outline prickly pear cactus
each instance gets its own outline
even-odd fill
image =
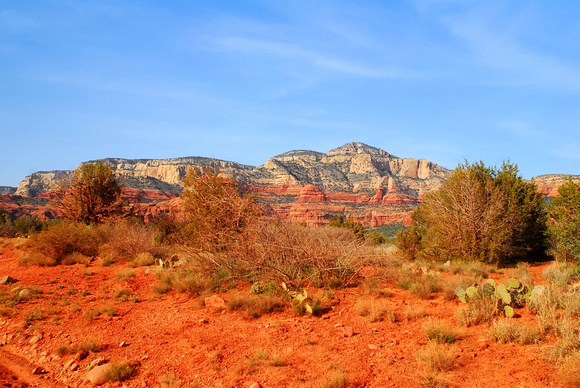
[[[504,307],[504,312],[505,316],[509,318],[513,317],[515,313],[513,308],[511,306],[507,305],[505,306]]]

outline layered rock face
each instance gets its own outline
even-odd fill
[[[100,161],[107,163],[131,190],[131,195],[138,195],[146,205],[146,219],[153,220],[160,214],[176,206],[174,198],[182,191],[182,180],[190,168],[203,168],[210,166],[245,184],[259,195],[260,200],[268,205],[283,218],[296,222],[305,222],[311,226],[319,226],[327,224],[330,217],[339,214],[350,217],[368,226],[375,227],[386,224],[402,223],[409,224],[409,214],[428,191],[439,188],[449,174],[449,170],[423,159],[401,159],[379,149],[360,143],[350,143],[325,153],[310,151],[292,151],[271,158],[263,166],[253,167],[237,163],[198,157],[152,160],[105,159]],[[58,181],[71,175],[71,171],[37,172],[29,176],[19,185],[16,195],[24,197],[36,197],[53,189]],[[170,204],[162,203],[171,200]]]
[[[558,196],[558,190],[559,186],[566,182],[569,176],[560,174],[553,174],[549,175],[543,175],[533,178],[534,182],[538,185],[538,191],[550,197]],[[580,182],[580,176],[572,176],[573,182]]]

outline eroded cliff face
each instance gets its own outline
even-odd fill
[[[175,206],[175,199],[182,190],[181,182],[190,168],[213,167],[243,183],[259,195],[261,201],[271,206],[281,217],[313,226],[326,225],[331,215],[342,214],[371,227],[402,222],[409,225],[410,213],[426,193],[439,188],[450,174],[449,170],[423,159],[401,159],[379,149],[360,143],[350,143],[325,153],[310,151],[291,151],[269,159],[264,165],[256,167],[206,158],[182,158],[158,160],[105,159],[101,161],[110,165],[118,176],[146,202],[146,218],[153,220],[160,214]],[[15,194],[25,197],[37,197],[42,193],[50,191],[59,180],[70,176],[71,171],[39,172],[26,177]],[[162,202],[172,200],[171,206]]]
[[[534,178],[533,181],[538,185],[538,191],[550,197],[558,196],[558,190],[559,186],[566,182],[569,176],[561,174],[553,174],[551,175],[542,175]],[[580,176],[572,176],[574,182],[580,182]]]

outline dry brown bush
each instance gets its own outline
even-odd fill
[[[337,228],[308,228],[296,224],[274,221],[264,221],[245,231],[245,239],[231,244],[219,253],[186,248],[188,266],[198,272],[206,274],[213,274],[221,270],[226,270],[234,277],[264,278],[268,280],[284,281],[293,286],[299,287],[307,285],[339,287],[354,281],[362,267],[369,263],[372,257],[371,250],[366,249],[364,243],[357,239],[351,231]]]
[[[109,253],[116,257],[132,258],[141,253],[149,253],[153,251],[155,247],[155,231],[152,227],[135,222],[124,220],[112,222],[99,225],[97,230],[101,238],[105,243],[99,250]]]
[[[49,265],[61,263],[66,257],[76,252],[88,257],[94,256],[98,253],[99,237],[93,228],[82,224],[62,222],[50,226],[39,233],[34,235],[29,239],[28,248],[35,253],[38,260],[28,260],[22,264],[31,265],[35,264],[42,265]],[[41,259],[41,255],[47,258],[52,260]]]
[[[250,236],[248,255],[245,259],[246,263],[254,268],[258,268],[275,277],[294,282],[297,286],[308,283],[318,286],[342,286],[352,281],[363,266],[369,262],[370,256],[363,244],[351,231],[337,228],[309,228],[294,224],[278,222],[262,223]]]

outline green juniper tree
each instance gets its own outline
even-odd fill
[[[553,199],[549,207],[549,218],[550,230],[553,241],[553,255],[560,261],[580,261],[580,184],[573,181],[572,177],[568,177],[567,181],[558,188],[559,195]]]
[[[480,163],[460,165],[446,181],[441,189],[427,194],[422,203],[412,215],[413,227],[399,233],[397,240],[399,248],[411,256],[445,260],[452,259],[481,261],[486,263],[503,264],[519,261],[529,261],[541,258],[545,253],[547,245],[547,226],[542,194],[538,193],[535,183],[526,181],[518,175],[517,166],[505,162],[500,169],[488,167]]]

